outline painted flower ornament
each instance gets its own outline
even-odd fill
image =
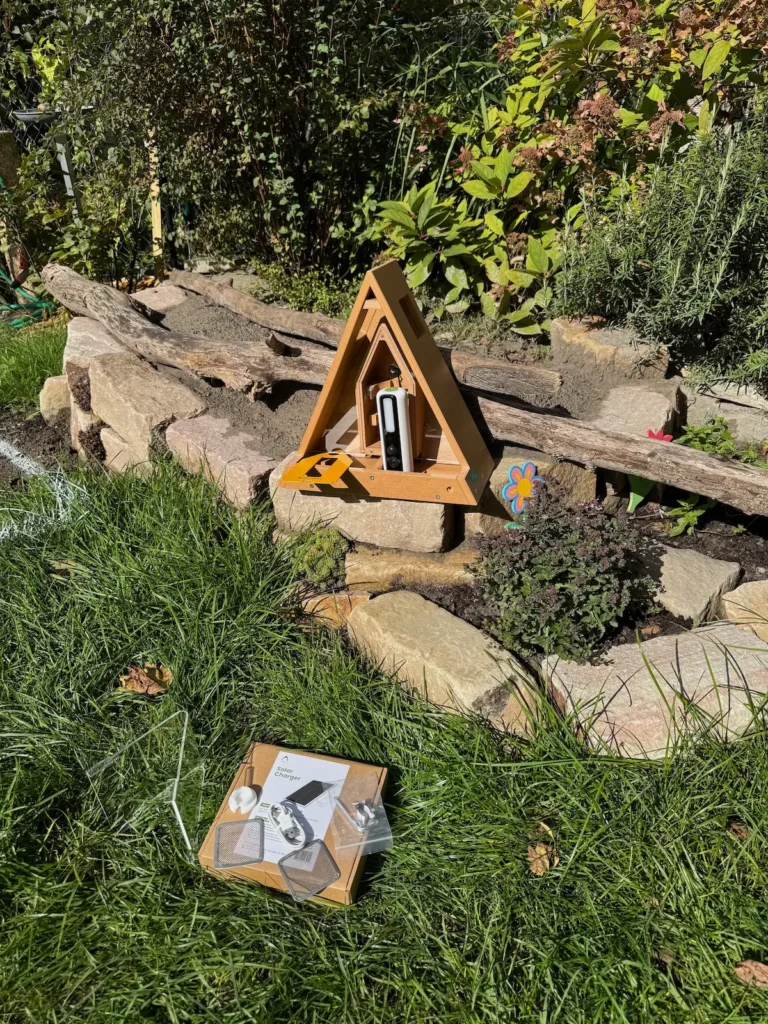
[[[509,472],[509,481],[502,490],[502,498],[511,503],[512,513],[521,514],[524,510],[527,501],[533,493],[537,484],[542,482],[542,478],[536,475],[536,466],[531,462],[527,462],[520,466],[511,466]]]
[[[673,439],[672,435],[666,434],[663,429],[655,431],[648,429],[647,434],[648,438],[667,442],[671,442]]]

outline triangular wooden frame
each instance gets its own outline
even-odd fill
[[[426,324],[397,262],[389,261],[367,272],[296,457],[287,468],[279,486],[327,494],[344,494],[423,501],[476,505],[493,470],[493,461],[455,381]],[[371,393],[388,382],[376,377],[374,338],[379,346],[385,338],[390,351],[401,354],[402,385],[411,393],[410,410],[415,459],[414,472],[395,472],[382,469],[380,447],[369,427],[375,420],[375,399]],[[356,434],[352,428],[343,447],[353,463],[335,483],[318,483],[316,477],[285,479],[300,460],[326,452],[326,434],[345,418],[349,419],[354,405],[358,409]],[[373,373],[374,384],[369,386],[366,375]]]

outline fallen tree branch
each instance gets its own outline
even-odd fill
[[[345,326],[344,321],[327,317],[322,314],[301,312],[276,305],[262,302],[244,292],[196,273],[172,269],[168,276],[172,283],[203,296],[218,304],[237,312],[263,327],[290,336],[337,348]]]
[[[468,402],[480,426],[495,440],[525,445],[559,458],[635,475],[718,500],[750,514],[768,515],[768,471],[748,466],[720,456],[673,444],[632,435],[605,431],[587,422],[527,410],[484,398],[473,399]]]
[[[256,395],[268,390],[276,381],[287,380],[314,385],[323,385],[333,354],[316,346],[305,346],[297,355],[284,355],[269,330],[264,329],[264,342],[239,341],[231,336],[220,339],[208,339],[167,330],[151,323],[133,307],[128,296],[110,287],[88,280],[69,268],[54,263],[46,265],[42,273],[43,282],[54,297],[71,312],[98,320],[128,348],[153,363],[185,369],[200,377],[220,381],[233,390]]]

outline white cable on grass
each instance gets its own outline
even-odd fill
[[[42,477],[50,487],[55,499],[55,508],[39,513],[27,510],[22,514],[21,521],[7,523],[0,526],[0,543],[17,536],[33,537],[69,519],[72,504],[77,493],[86,494],[83,489],[71,483],[60,470],[52,473],[36,460],[26,455],[10,442],[0,437],[0,455],[13,465],[25,478]],[[17,510],[5,509],[10,512]]]

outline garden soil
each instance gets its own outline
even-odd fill
[[[77,456],[69,450],[67,428],[47,425],[38,413],[30,416],[28,412],[17,412],[5,410],[0,415],[0,437],[14,444],[22,453],[39,462],[46,468],[52,470],[61,465],[68,469],[78,464]],[[22,478],[17,468],[5,458],[0,457],[0,490],[4,487],[18,487]]]

